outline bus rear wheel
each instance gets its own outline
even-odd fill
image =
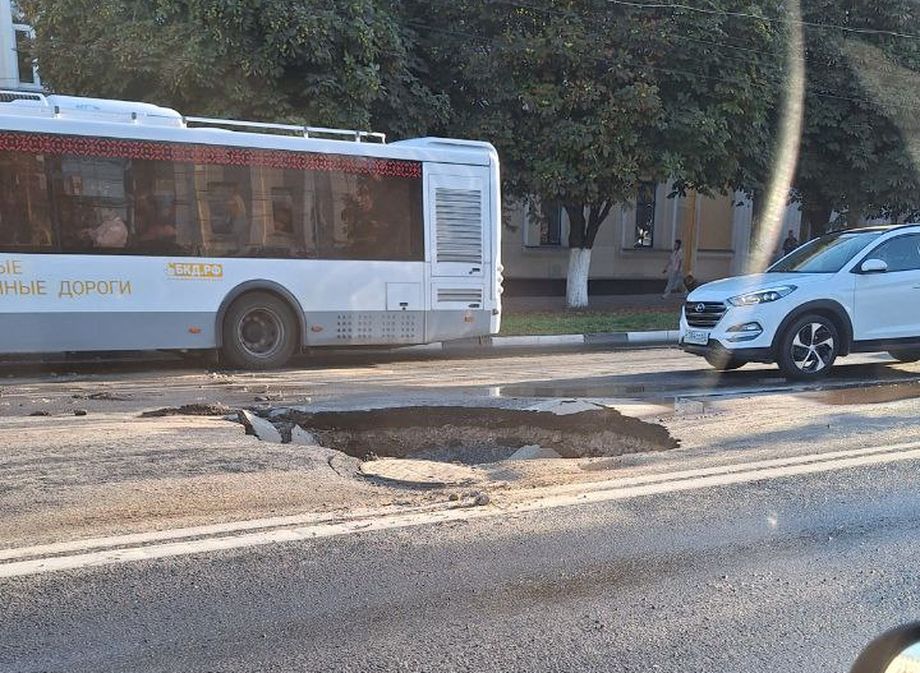
[[[227,311],[222,324],[223,336],[222,356],[229,365],[239,368],[260,370],[278,368],[287,363],[297,348],[298,332],[298,323],[293,312],[286,302],[272,294],[264,292],[253,292],[242,296],[233,302]]]

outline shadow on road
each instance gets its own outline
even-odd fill
[[[900,383],[915,383],[920,381],[920,373],[897,368],[893,363],[838,364],[825,379],[811,383],[789,382],[773,367],[759,367],[726,372],[719,372],[706,368],[695,370],[650,372],[585,378],[557,379],[501,386],[498,393],[505,397],[592,398],[659,398],[663,395],[672,396],[715,396],[845,388]]]
[[[536,375],[545,369],[545,358],[583,353],[608,353],[629,365],[632,371],[613,375],[554,378],[488,387],[502,397],[603,398],[659,399],[663,397],[708,397],[847,388],[920,382],[920,373],[893,362],[878,361],[839,362],[825,379],[808,384],[787,381],[774,366],[753,365],[731,372],[715,372],[700,360],[698,367],[675,366],[676,358],[690,358],[673,349],[649,349],[642,351],[624,351],[600,347],[589,349],[580,347],[537,351],[422,351],[409,349],[316,351],[296,357],[289,368],[264,374],[268,377],[327,369],[372,368],[393,364],[445,360],[494,360],[512,358],[531,358]],[[54,355],[45,357],[8,359],[0,364],[0,377],[89,376],[162,372],[203,373],[238,373],[220,368],[213,361],[170,353],[145,352],[139,353]],[[446,380],[439,390],[471,388],[465,385]],[[639,372],[630,360],[631,354],[644,363]]]

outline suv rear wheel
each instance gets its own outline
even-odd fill
[[[840,350],[840,337],[837,329],[832,321],[822,315],[810,314],[798,319],[782,334],[778,345],[777,360],[780,369],[787,378],[798,380],[813,380],[825,376],[831,368]]]

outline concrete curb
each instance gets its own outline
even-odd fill
[[[608,346],[620,348],[633,348],[678,345],[678,330],[663,330],[661,331],[629,332],[616,332],[584,334],[527,336],[514,336],[504,337],[494,336],[455,340],[432,344],[409,347],[402,350],[424,352],[453,351],[484,351],[510,349],[533,349],[587,346]]]

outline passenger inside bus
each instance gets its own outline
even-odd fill
[[[155,196],[149,192],[143,192],[135,198],[134,221],[137,247],[143,249],[168,249],[176,247],[177,231],[175,225],[175,199],[169,195],[161,195]]]
[[[351,250],[358,256],[369,255],[375,247],[385,243],[377,235],[381,228],[375,210],[375,206],[370,184],[362,180],[354,194],[348,194],[344,198],[346,204],[341,213],[341,218],[346,227],[346,232]]]
[[[5,246],[13,246],[22,245],[24,241],[23,225],[28,224],[22,216],[20,204],[17,199],[14,199],[8,186],[3,184],[3,188],[0,192],[0,242]]]
[[[128,229],[122,217],[112,208],[103,208],[98,211],[101,221],[98,226],[82,230],[81,234],[89,240],[94,248],[101,248],[120,249],[126,247],[128,240]]]
[[[393,198],[388,183],[375,176],[359,178],[357,186],[353,194],[349,194],[344,197],[346,204],[341,213],[341,218],[346,227],[350,254],[358,258],[365,257],[369,259],[399,257],[400,251],[410,248],[408,227],[404,226],[409,220],[408,214],[403,216],[395,205],[401,201]]]
[[[45,179],[43,162],[31,155],[9,153],[0,160],[0,244],[4,249],[15,250],[50,247],[52,243],[52,236],[49,210],[47,206],[47,185]]]

